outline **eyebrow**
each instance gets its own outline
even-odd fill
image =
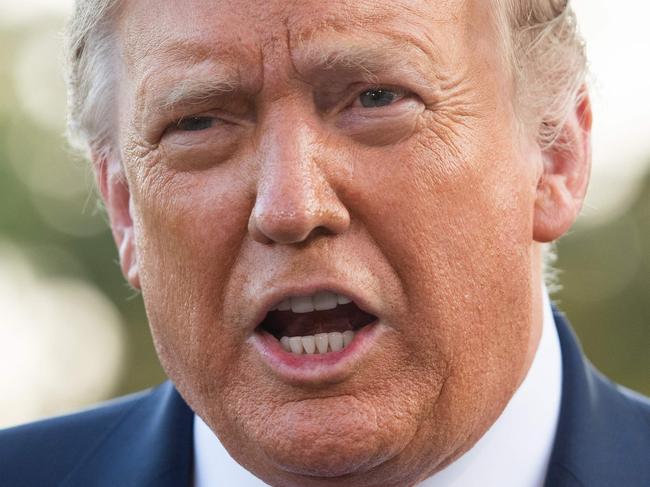
[[[181,80],[170,90],[157,101],[157,105],[164,111],[172,111],[179,106],[187,106],[198,105],[218,97],[234,92],[238,87],[239,83],[235,80],[225,75],[219,75],[217,74],[207,79],[195,78],[186,78]]]
[[[428,70],[423,66],[431,62],[431,56],[409,39],[402,38],[398,39],[385,35],[380,43],[365,44],[353,38],[313,38],[300,42],[293,51],[292,59],[295,68],[301,78],[311,84],[331,84],[332,78],[345,80],[347,74],[353,78],[362,77],[365,82],[376,83],[379,76],[387,72],[409,77],[422,86],[431,89],[434,85],[432,80],[425,74]],[[208,69],[197,69],[198,65],[183,65],[184,76],[175,81],[175,85],[156,96],[150,106],[158,111],[171,112],[179,108],[203,104],[237,92],[242,89],[242,80],[232,65],[210,59],[207,55],[199,66],[207,61]],[[173,53],[178,55],[181,51],[177,46]],[[331,72],[331,77],[322,75]],[[191,74],[196,70],[196,75]]]
[[[305,43],[295,50],[294,65],[299,73],[306,78],[313,78],[324,72],[349,72],[356,75],[361,74],[368,83],[376,82],[378,76],[386,72],[393,72],[413,76],[424,86],[428,87],[432,86],[431,75],[426,75],[430,70],[424,67],[432,62],[431,54],[427,53],[415,43],[407,38],[395,39],[390,36],[386,36],[380,44],[375,43],[371,45],[359,43],[353,39],[340,39],[329,40],[315,39]]]

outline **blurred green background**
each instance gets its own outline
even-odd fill
[[[0,427],[79,407],[95,401],[145,388],[165,379],[153,349],[141,298],[127,287],[117,264],[117,252],[92,188],[93,178],[87,164],[69,151],[64,138],[65,93],[60,73],[61,17],[54,17],[0,27],[0,240]],[[608,376],[629,387],[650,395],[650,171],[647,163],[645,174],[625,191],[625,202],[602,218],[583,219],[558,245],[561,289],[554,298],[570,318],[590,359]],[[585,213],[598,216],[598,210],[588,207]],[[63,390],[54,390],[55,384],[64,384]]]

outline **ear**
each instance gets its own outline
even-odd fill
[[[127,181],[120,160],[109,154],[93,153],[92,158],[98,186],[108,214],[112,233],[118,249],[122,273],[133,288],[140,289],[138,261],[134,235],[133,220],[131,214],[131,196]]]
[[[584,87],[575,108],[565,122],[555,143],[542,153],[543,163],[543,171],[538,181],[534,213],[533,238],[538,242],[550,242],[556,240],[568,231],[577,218],[584,202],[591,169],[591,138],[592,114],[590,101],[586,88]]]

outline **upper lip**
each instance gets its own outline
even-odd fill
[[[273,290],[264,296],[260,301],[254,316],[253,325],[255,329],[260,325],[268,313],[274,309],[281,302],[287,298],[301,296],[310,296],[320,292],[331,292],[345,296],[352,300],[360,310],[378,317],[378,313],[371,301],[360,293],[340,283],[322,282],[314,282],[309,284],[274,286]]]

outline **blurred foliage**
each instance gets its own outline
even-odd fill
[[[102,291],[118,307],[123,319],[127,346],[125,372],[115,394],[121,394],[145,388],[163,381],[165,377],[154,351],[141,298],[126,284],[118,266],[116,249],[103,212],[99,208],[97,196],[92,189],[93,179],[87,163],[72,153],[64,138],[64,112],[58,114],[60,121],[58,126],[47,126],[25,113],[23,101],[18,98],[19,83],[25,81],[16,77],[16,67],[20,61],[19,57],[30,40],[42,36],[59,46],[61,23],[59,19],[45,19],[39,24],[12,30],[0,30],[0,192],[2,204],[0,208],[0,238],[16,243],[33,261],[42,275],[70,277],[90,281]],[[40,91],[45,92],[55,82],[50,77],[44,77],[38,80]],[[61,82],[50,96],[65,97]],[[60,65],[61,56],[56,54],[54,61]],[[84,234],[84,227],[93,230]]]
[[[125,283],[117,264],[117,253],[102,212],[96,205],[97,198],[92,192],[92,175],[86,163],[70,153],[63,136],[63,113],[57,113],[59,124],[47,124],[48,119],[27,106],[20,95],[24,82],[37,87],[39,100],[46,106],[61,107],[62,85],[52,91],[53,79],[36,69],[37,81],[17,77],[22,56],[29,41],[45,32],[56,42],[60,20],[46,20],[28,27],[0,30],[0,239],[12,241],[24,250],[43,274],[76,278],[94,283],[121,310],[128,346],[124,375],[115,395],[146,388],[165,379],[153,349],[142,301]],[[562,272],[560,278],[563,288],[555,297],[572,322],[589,357],[606,374],[616,381],[650,395],[650,196],[650,173],[634,204],[616,219],[597,226],[578,225],[558,246],[559,259],[556,265]]]
[[[560,241],[558,246],[559,256],[557,267],[561,270],[560,281],[563,287],[554,299],[570,319],[588,356],[600,370],[615,381],[650,396],[650,172],[648,172],[632,205],[617,218],[598,226],[577,225],[574,230]]]

